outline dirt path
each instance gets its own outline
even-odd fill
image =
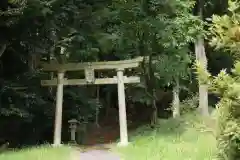
[[[111,152],[108,145],[107,146],[103,145],[99,145],[97,146],[90,147],[83,149],[76,149],[72,152],[72,156],[71,160],[120,160],[120,156],[119,156],[116,154]]]
[[[119,156],[115,154],[110,152],[111,151],[101,150],[91,150],[89,151],[80,153],[79,156],[79,160],[120,160],[120,157]]]

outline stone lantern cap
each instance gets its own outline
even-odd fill
[[[72,119],[67,122],[73,124],[75,123],[75,124],[79,122],[75,119]]]

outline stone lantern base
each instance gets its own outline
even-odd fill
[[[76,140],[74,141],[72,140],[68,142],[71,144],[77,144]]]

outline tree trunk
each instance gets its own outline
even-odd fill
[[[173,89],[173,110],[172,115],[173,113],[173,118],[181,117],[180,116],[180,103],[179,94],[180,92],[179,79],[176,80],[176,85]]]
[[[107,119],[109,117],[109,113],[111,109],[111,107],[112,99],[111,92],[107,92],[106,95],[106,105],[105,118]]]
[[[204,38],[200,36],[198,36],[196,41],[195,44],[195,48],[196,60],[202,65],[205,70],[207,70],[207,60],[204,43]],[[207,85],[199,84],[199,109],[201,113],[203,116],[207,116],[209,115],[208,106],[208,89]],[[204,0],[199,0],[197,1],[198,5],[198,14],[203,21],[203,16]]]
[[[146,77],[147,79],[146,83],[147,81],[148,94],[149,92],[152,100],[152,111],[151,126],[153,127],[157,124],[158,114],[158,110],[156,104],[156,92],[155,87],[154,89],[156,83],[155,82],[154,72],[152,66],[152,60],[153,56],[151,55],[149,56],[148,65],[148,72],[145,72],[145,74],[148,73]]]
[[[3,44],[0,50],[0,58],[2,56],[5,51],[7,47],[7,44]]]
[[[33,72],[35,70],[36,66],[36,60],[37,58],[35,54],[31,54],[31,52],[28,56],[28,63],[29,71]]]
[[[7,48],[7,44],[3,44],[1,48],[0,49],[0,58],[1,58],[3,54],[6,50]],[[3,70],[3,68],[2,59],[0,62],[0,69]]]
[[[199,109],[200,111],[203,116],[207,116],[209,115],[208,106],[208,86],[204,84],[200,84],[199,82]],[[196,60],[203,66],[206,71],[207,69],[207,60],[205,50],[204,44],[204,40],[203,38],[199,36],[195,44],[195,48]]]
[[[95,111],[95,124],[98,129],[100,127],[99,122],[99,114],[101,105],[100,100],[100,86],[98,86],[100,85],[96,86],[96,95],[97,103]],[[97,78],[100,78],[100,72],[97,72]],[[98,61],[97,59],[96,62]]]
[[[158,110],[156,104],[156,100],[154,97],[152,100],[152,114],[151,125],[152,127],[156,125],[157,124],[158,114]],[[156,95],[155,93],[156,93],[154,89],[153,92],[153,97],[157,96]]]
[[[51,52],[47,57],[48,64],[49,63],[51,63],[53,58],[53,52]],[[49,89],[49,92],[52,96],[53,94],[53,87],[50,86],[48,89]],[[54,78],[54,73],[52,72],[50,72],[49,77],[51,80]]]
[[[98,129],[100,127],[99,122],[99,110],[101,105],[100,102],[100,87],[98,86],[96,87],[96,91],[97,103],[95,113],[95,124],[97,127]]]

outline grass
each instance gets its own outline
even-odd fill
[[[215,124],[214,120],[210,118],[203,120],[195,115],[187,115],[179,119],[159,120],[159,124],[155,129],[151,129],[149,126],[141,127],[134,133],[130,139],[131,142],[129,146],[125,148],[114,148],[121,156],[125,160],[188,160],[214,160],[216,149],[216,142],[214,134],[214,128]]]
[[[41,146],[43,147],[32,148],[15,151],[11,151],[2,153],[0,155],[0,160],[69,160],[70,156],[70,147],[64,147],[54,148],[50,146]]]
[[[160,120],[158,124],[155,129],[152,129],[148,126],[144,126],[138,129],[133,133],[129,135],[131,135],[130,139],[131,143],[128,147],[119,148],[117,147],[112,150],[119,153],[123,160],[191,160],[214,160],[215,158],[216,147],[215,132],[215,121],[213,118],[203,119],[202,117],[198,117],[196,113],[191,115],[186,115],[178,119]],[[41,147],[21,150],[2,153],[0,155],[0,160],[70,160],[70,154],[73,150],[69,147],[65,147],[53,148],[49,146],[43,146]]]

